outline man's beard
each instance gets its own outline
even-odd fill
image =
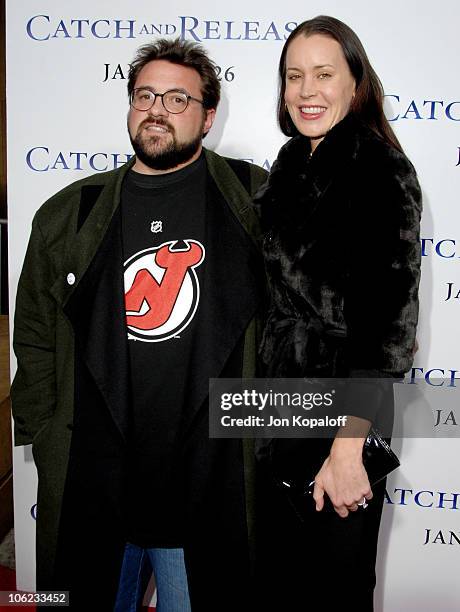
[[[157,170],[169,170],[187,162],[197,153],[202,141],[202,135],[201,130],[197,136],[193,139],[183,143],[178,143],[175,136],[174,128],[161,118],[154,121],[145,121],[140,125],[135,138],[130,137],[131,143],[137,158],[147,166],[152,169]],[[144,127],[150,123],[166,127],[170,132],[172,139],[160,149],[156,148],[155,143],[162,138],[154,134],[146,137]],[[149,146],[153,143],[153,147]]]

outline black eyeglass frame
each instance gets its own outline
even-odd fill
[[[141,87],[133,89],[133,90],[130,96],[130,106],[136,110],[140,112],[146,112],[150,110],[154,105],[157,97],[160,97],[164,108],[168,113],[175,114],[180,114],[186,111],[188,107],[190,100],[194,100],[203,105],[204,105],[204,101],[196,98],[182,91],[175,89],[168,90],[163,93],[158,93],[153,91],[147,87]],[[180,111],[172,111],[167,108],[164,102],[164,96],[174,92],[186,97],[186,105],[184,109]],[[140,109],[136,108],[133,104],[133,99],[136,91],[140,91],[142,90],[148,91],[153,96],[153,100],[151,106],[146,109]]]

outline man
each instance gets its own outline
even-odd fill
[[[39,477],[37,532],[37,589],[69,589],[73,609],[113,609],[118,589],[117,610],[126,605],[130,572],[146,555],[157,568],[158,595],[167,602],[165,610],[187,610],[189,597],[194,610],[244,609],[247,604],[250,560],[248,537],[251,521],[251,449],[239,440],[213,440],[208,435],[208,382],[211,377],[252,375],[255,361],[255,318],[261,302],[263,273],[257,250],[257,222],[249,205],[252,195],[266,177],[263,170],[240,161],[226,159],[202,148],[202,139],[212,127],[221,91],[213,64],[200,47],[189,42],[160,40],[140,48],[130,68],[128,130],[136,156],[122,168],[78,181],[54,196],[37,211],[18,289],[14,338],[18,369],[12,388],[16,444],[32,444]],[[178,604],[161,582],[166,566],[166,581],[176,578],[183,602]],[[124,570],[119,590],[119,575],[124,554]]]

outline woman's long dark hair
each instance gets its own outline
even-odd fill
[[[292,31],[283,48],[279,64],[278,122],[283,133],[288,136],[293,136],[299,134],[286,108],[285,101],[286,77],[286,57],[289,46],[295,38],[302,35],[306,37],[316,34],[327,36],[337,41],[341,47],[351,73],[355,79],[356,91],[349,110],[372,130],[392,146],[402,152],[402,148],[388,121],[384,115],[383,106],[384,94],[381,82],[371,65],[361,42],[353,30],[338,19],[328,16],[319,16],[300,24]]]

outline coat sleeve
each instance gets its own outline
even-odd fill
[[[413,166],[403,154],[389,147],[384,155],[370,151],[364,163],[358,166],[353,195],[350,201],[350,262],[344,304],[344,312],[348,329],[350,377],[370,379],[402,377],[412,366],[419,307],[418,296],[421,260],[420,236],[421,192]],[[354,386],[354,401],[350,413],[375,421],[380,403],[375,401],[375,384]]]
[[[32,225],[32,230],[18,286],[14,323],[13,347],[17,358],[18,367],[11,389],[12,409],[14,420],[15,445],[30,444],[33,439],[48,422],[54,412],[56,396],[55,355],[55,337],[56,303],[50,292],[53,276],[53,268],[36,216]]]

